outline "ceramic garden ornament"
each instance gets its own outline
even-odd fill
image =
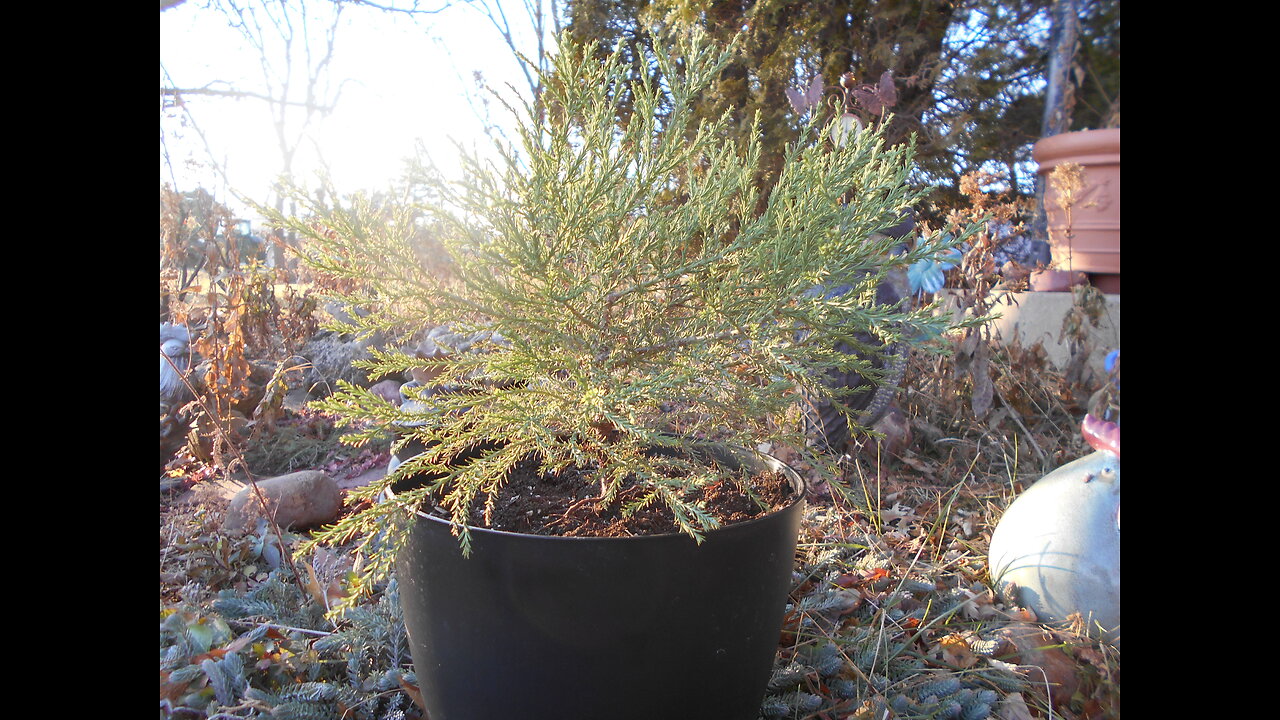
[[[1091,634],[1119,646],[1120,626],[1120,481],[1119,426],[1087,415],[1082,427],[1086,439],[1096,451],[1054,470],[1031,486],[1011,504],[995,529],[988,554],[991,577],[1002,595],[1033,611],[1041,623],[1063,623],[1078,613]]]

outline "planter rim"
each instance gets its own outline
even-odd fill
[[[769,469],[781,471],[792,486],[795,496],[787,505],[750,520],[721,526],[707,532],[707,537],[725,531],[748,527],[766,521],[804,501],[804,482],[792,468],[773,456],[762,452],[751,452],[744,449],[739,452],[761,459]],[[658,534],[635,535],[622,537],[569,536],[532,534],[465,525],[470,532],[535,540],[615,543],[680,538],[692,539],[686,532],[676,531]],[[413,511],[416,519],[424,519],[450,526],[456,525],[452,520],[427,513],[419,509]],[[387,487],[382,494],[384,501],[395,498],[395,493],[391,487]]]
[[[1102,129],[1067,132],[1043,138],[1033,144],[1033,159],[1042,166],[1054,164],[1068,155],[1089,157],[1086,159],[1074,159],[1082,164],[1097,163],[1120,163],[1120,128],[1106,128]]]

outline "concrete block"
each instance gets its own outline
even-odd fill
[[[993,334],[999,341],[1010,342],[1016,333],[1023,346],[1030,346],[1040,339],[1050,361],[1059,369],[1065,366],[1069,357],[1069,347],[1067,341],[1059,342],[1063,321],[1072,308],[1073,292],[1022,292],[1010,294],[1005,302],[993,301],[992,313],[1002,315],[992,325]],[[1120,294],[1106,294],[1106,308],[1098,327],[1090,330],[1091,350],[1089,365],[1098,375],[1105,375],[1104,363],[1106,354],[1120,346]],[[1007,295],[1001,291],[996,297]]]
[[[1069,347],[1066,341],[1059,342],[1063,321],[1072,308],[1073,292],[1024,292],[1011,295],[1016,304],[997,304],[994,309],[1003,316],[994,322],[994,328],[1002,340],[1007,341],[1014,337],[1015,330],[1024,347],[1041,339],[1049,359],[1056,367],[1063,368],[1069,357]],[[1120,294],[1106,295],[1106,309],[1097,328],[1090,328],[1091,346],[1090,365],[1098,375],[1105,375],[1104,362],[1106,354],[1120,346]]]

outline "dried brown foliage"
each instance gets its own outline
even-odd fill
[[[249,253],[254,247],[236,232],[231,212],[203,189],[179,194],[167,186],[160,187],[160,282],[161,320],[187,325],[192,334],[191,349],[196,361],[188,379],[196,393],[196,400],[187,406],[184,416],[201,421],[191,437],[194,454],[211,458],[219,467],[230,468],[232,444],[246,435],[230,431],[250,414],[266,392],[261,382],[255,382],[253,361],[283,362],[316,332],[315,301],[308,292],[276,287],[276,274]]]
[[[951,354],[946,357],[914,357],[904,380],[903,408],[911,418],[921,454],[966,465],[985,460],[992,468],[1008,466],[1016,459],[1033,459],[1023,472],[1043,473],[1085,449],[1076,427],[1099,383],[1085,372],[1090,353],[1089,328],[1098,325],[1106,300],[1094,287],[1077,287],[1074,307],[1065,319],[1060,341],[1069,343],[1070,361],[1061,369],[1051,364],[1041,340],[1026,345],[1021,337],[995,338],[993,325],[971,328],[951,339]],[[945,224],[957,227],[984,218],[990,221],[988,230],[977,234],[948,282],[949,310],[956,313],[995,314],[1017,302],[1017,291],[1025,290],[1030,269],[1010,263],[998,268],[993,256],[1002,243],[1026,230],[1020,220],[1033,210],[1022,201],[1012,200],[1004,193],[984,191],[1000,178],[979,172],[962,177],[959,189],[969,204],[948,211]],[[1012,234],[1000,236],[990,230],[1001,225],[1012,228]]]

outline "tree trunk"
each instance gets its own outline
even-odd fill
[[[1076,0],[1054,0],[1052,8],[1052,33],[1044,115],[1042,123],[1041,137],[1048,137],[1067,131],[1070,127],[1074,94],[1070,79],[1071,67],[1076,48],[1078,32],[1078,9]]]
[[[1071,85],[1070,74],[1077,43],[1078,29],[1078,11],[1077,0],[1054,0],[1051,10],[1051,31],[1050,54],[1044,112],[1041,130],[1041,138],[1049,137],[1070,130],[1072,107],[1074,103],[1074,89]],[[1044,206],[1045,186],[1045,177],[1037,172],[1035,183],[1036,203],[1036,214],[1032,224],[1033,236],[1047,239],[1047,220]]]

